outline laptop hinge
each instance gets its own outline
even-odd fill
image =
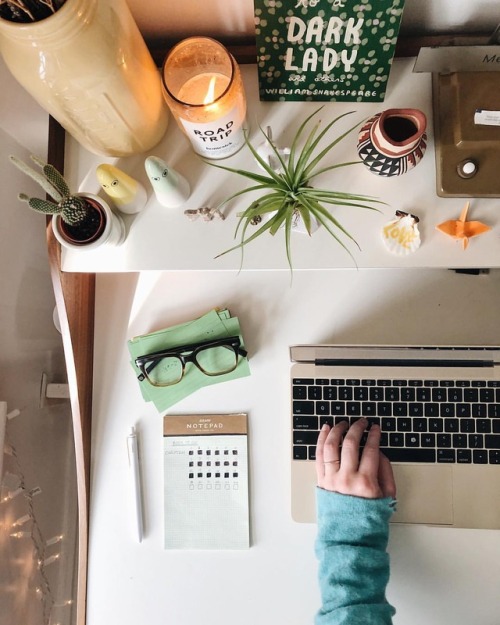
[[[346,366],[361,367],[366,366],[389,367],[426,367],[481,368],[494,367],[493,361],[477,360],[434,360],[412,359],[397,360],[397,359],[353,359],[315,359],[314,364],[317,366]]]

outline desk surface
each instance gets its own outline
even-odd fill
[[[443,270],[390,270],[319,272],[296,272],[291,286],[287,272],[153,272],[99,275],[97,281],[94,406],[90,519],[88,624],[207,625],[311,625],[319,600],[313,545],[317,527],[293,522],[290,515],[289,344],[306,342],[386,343],[392,342],[457,342],[488,343],[498,339],[498,311],[500,307],[500,271],[478,276],[462,275]],[[251,377],[203,389],[175,406],[171,413],[248,411],[250,430],[250,484],[252,548],[243,552],[164,551],[163,547],[162,460],[162,417],[143,400],[129,362],[126,341],[130,337],[194,318],[216,306],[226,306],[239,317],[250,355]],[[392,528],[389,548],[393,567],[387,595],[398,611],[394,625],[491,625],[499,622],[500,532],[401,526]],[[133,423],[141,429],[145,491],[146,533],[142,544],[136,543],[125,438]]]
[[[328,188],[372,195],[386,203],[379,212],[356,209],[339,208],[335,214],[360,245],[361,250],[349,245],[359,268],[408,267],[500,267],[500,236],[499,199],[473,199],[469,218],[480,220],[492,226],[493,230],[473,241],[465,253],[460,244],[435,229],[442,221],[458,218],[465,200],[458,198],[437,198],[435,190],[435,162],[432,121],[431,74],[412,74],[413,59],[396,59],[390,77],[387,97],[385,103],[327,103],[324,108],[324,120],[348,111],[357,111],[340,126],[345,130],[351,125],[387,108],[419,108],[427,114],[429,144],[424,158],[417,167],[400,177],[382,178],[371,173],[362,163],[319,178],[317,182]],[[66,173],[73,187],[92,192],[99,191],[94,169],[102,162],[112,163],[142,182],[150,194],[148,204],[139,215],[125,217],[128,234],[126,241],[119,247],[87,252],[63,252],[63,270],[95,272],[157,270],[239,270],[241,257],[237,251],[215,260],[215,256],[233,245],[238,213],[248,205],[242,198],[227,206],[225,221],[191,222],[183,215],[184,208],[214,207],[232,193],[250,185],[245,179],[209,166],[196,156],[172,118],[166,136],[150,153],[162,157],[189,180],[193,192],[185,207],[168,210],[157,203],[144,170],[144,159],[148,154],[118,160],[96,156],[81,148],[71,137],[67,138]],[[242,67],[248,102],[247,120],[253,142],[258,145],[262,140],[258,126],[271,126],[275,140],[283,146],[289,143],[299,123],[318,107],[318,103],[270,103],[258,101],[257,74],[254,64]],[[296,233],[291,239],[295,269],[355,268],[355,263],[322,227],[311,239]],[[403,257],[393,255],[385,249],[381,236],[382,226],[393,217],[396,210],[414,213],[420,218],[421,247],[416,253]],[[266,234],[246,247],[244,269],[287,269],[284,235],[281,231],[273,238]],[[357,137],[355,131],[325,159],[325,163],[358,160],[356,149]],[[249,151],[245,146],[237,155],[218,163],[228,166],[259,170]]]

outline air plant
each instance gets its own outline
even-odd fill
[[[311,183],[313,179],[321,174],[359,163],[362,161],[344,162],[321,167],[320,163],[338,143],[358,127],[359,123],[338,136],[322,149],[319,144],[331,128],[344,117],[352,112],[338,116],[319,132],[320,120],[316,123],[307,136],[303,147],[299,150],[299,143],[309,122],[320,112],[321,107],[307,117],[298,129],[293,139],[288,157],[279,149],[261,127],[260,129],[270,144],[273,155],[272,159],[279,167],[272,168],[253,146],[245,132],[245,142],[255,159],[264,170],[265,174],[210,163],[214,166],[249,179],[256,184],[234,194],[223,201],[217,208],[220,209],[235,198],[251,192],[264,191],[263,195],[254,201],[240,214],[235,233],[236,238],[240,232],[240,242],[217,256],[241,249],[243,265],[243,248],[249,243],[266,232],[275,235],[280,229],[284,230],[287,260],[292,271],[291,244],[291,234],[294,222],[300,216],[307,232],[311,234],[314,220],[323,225],[333,238],[352,256],[343,238],[350,240],[359,247],[352,235],[344,228],[326,206],[344,206],[377,210],[373,204],[382,202],[373,197],[312,187]],[[256,223],[259,229],[247,235],[248,228]]]

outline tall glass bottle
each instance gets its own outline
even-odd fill
[[[162,95],[160,76],[125,0],[66,0],[65,4],[54,14],[43,20],[27,24],[0,19],[0,49],[7,66],[18,81],[35,99],[50,114],[85,147],[95,153],[111,156],[124,156],[147,151],[159,142],[168,126],[168,111]]]

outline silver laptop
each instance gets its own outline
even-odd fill
[[[365,417],[382,426],[382,451],[392,460],[396,480],[398,505],[393,522],[439,525],[467,528],[500,529],[500,347],[479,346],[400,346],[300,345],[291,347],[292,465],[292,517],[299,522],[315,522],[315,443],[322,424]]]

